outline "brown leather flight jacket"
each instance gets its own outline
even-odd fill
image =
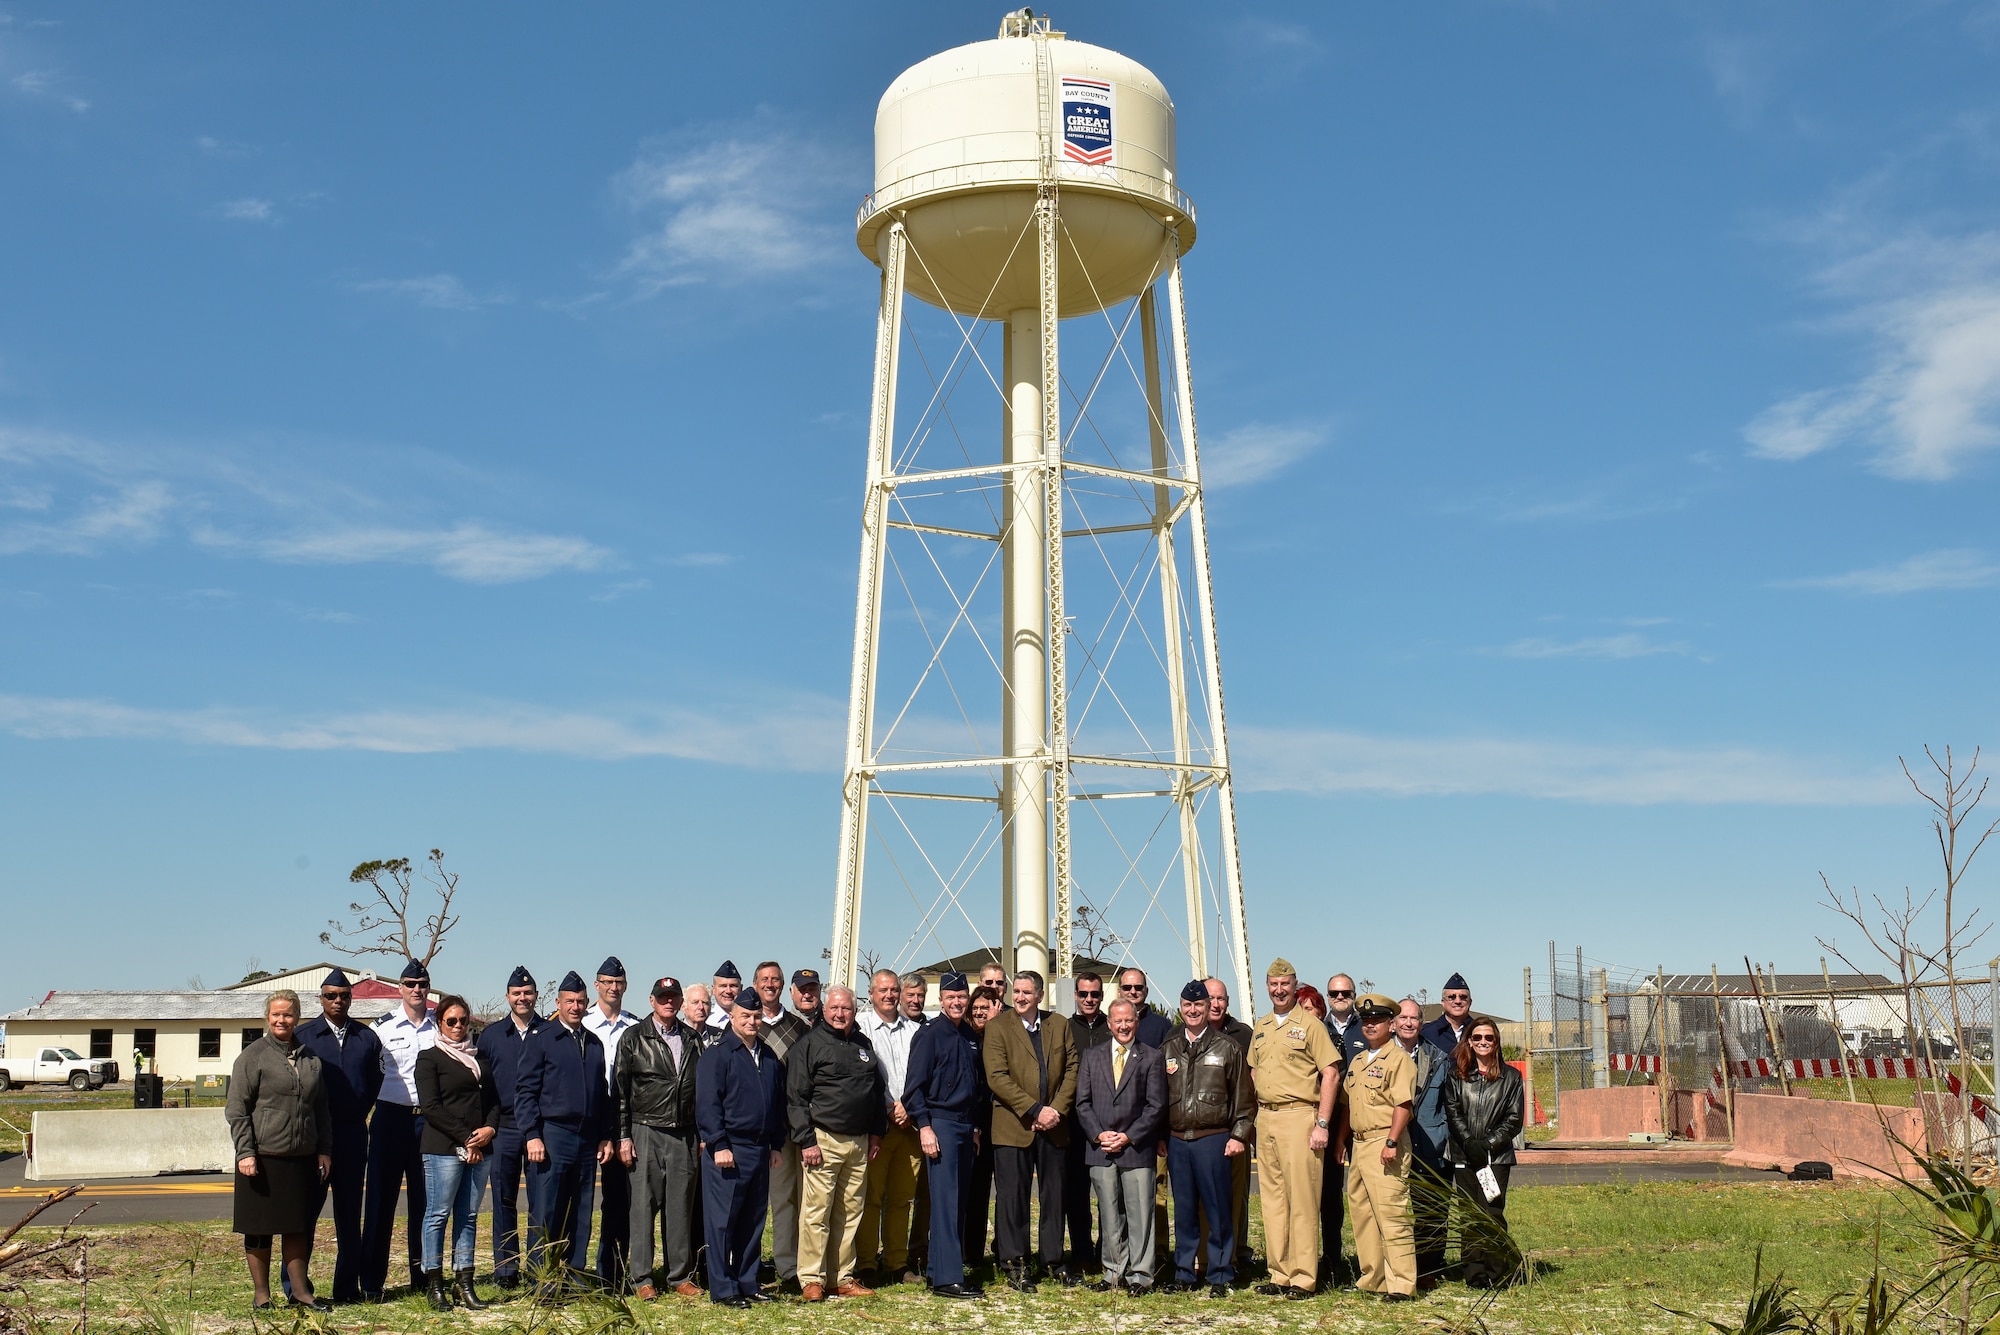
[[[1169,1134],[1176,1139],[1191,1140],[1225,1133],[1249,1146],[1252,1141],[1255,1102],[1245,1053],[1236,1042],[1211,1025],[1196,1043],[1191,1043],[1185,1029],[1179,1026],[1160,1048],[1167,1069]]]

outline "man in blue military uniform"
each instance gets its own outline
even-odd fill
[[[1461,973],[1454,972],[1445,982],[1440,997],[1443,1012],[1421,1029],[1421,1038],[1431,1043],[1447,1057],[1452,1056],[1463,1037],[1470,1017],[1472,999],[1468,984]]]
[[[730,1031],[705,1052],[697,1066],[696,1120],[702,1149],[702,1191],[711,1302],[733,1308],[746,1308],[756,1301],[777,1301],[759,1288],[759,1270],[773,1150],[780,1150],[786,1138],[785,1070],[760,1036],[761,1001],[753,992],[738,997],[730,1013]]]
[[[368,1157],[368,1118],[383,1083],[382,1046],[370,1027],[350,1020],[352,985],[342,970],[336,968],[324,977],[319,991],[322,1015],[296,1029],[296,1040],[320,1058],[332,1125],[332,1164],[329,1178],[337,1246],[331,1298],[336,1302],[356,1302],[363,1296],[360,1282],[363,1191]]]
[[[933,1295],[966,1300],[983,1296],[976,1285],[967,1285],[961,1235],[961,1194],[977,1151],[979,1108],[988,1098],[978,1036],[966,1015],[970,997],[964,973],[945,972],[939,983],[940,1014],[923,1025],[911,1042],[903,1096],[904,1109],[918,1129],[921,1149],[928,1163],[928,1186],[931,1202],[927,1270]]]
[[[501,1288],[510,1290],[518,1286],[520,1265],[519,1190],[524,1168],[523,1137],[514,1115],[519,1064],[529,1038],[548,1022],[535,1012],[540,989],[526,966],[517,966],[506,982],[507,1015],[481,1030],[476,1049],[490,1061],[500,1105],[500,1123],[489,1153],[491,1164],[489,1179],[492,1195],[494,1280]]]
[[[430,977],[425,964],[409,958],[399,973],[400,1006],[375,1024],[375,1034],[382,1047],[382,1080],[371,1120],[365,1193],[360,1284],[366,1299],[379,1302],[386,1285],[392,1236],[399,1194],[407,1198],[407,1252],[411,1289],[423,1287],[422,1223],[427,1203],[421,1149],[424,1120],[419,1109],[413,1071],[420,1051],[435,1045],[439,1033],[428,1007]]]
[[[559,984],[555,1018],[526,1040],[516,1078],[515,1119],[524,1141],[530,1194],[529,1258],[531,1267],[545,1267],[550,1274],[586,1275],[573,1259],[575,1240],[584,1223],[585,1186],[598,1165],[611,1159],[615,1126],[605,1072],[605,1046],[583,1023],[588,1000],[581,976],[570,970]]]

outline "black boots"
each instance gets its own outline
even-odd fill
[[[478,1298],[474,1286],[474,1271],[471,1267],[455,1271],[455,1281],[451,1290],[451,1297],[457,1305],[470,1310],[482,1310],[491,1305]]]
[[[447,1293],[441,1269],[423,1271],[424,1285],[431,1310],[445,1313],[453,1308],[452,1297]]]

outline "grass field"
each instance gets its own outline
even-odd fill
[[[1422,1302],[1391,1307],[1356,1294],[1326,1294],[1303,1303],[1237,1293],[1224,1300],[1158,1295],[1139,1300],[1044,1287],[1031,1296],[996,1289],[981,1303],[945,1303],[915,1286],[890,1286],[873,1300],[841,1301],[810,1309],[791,1301],[741,1313],[676,1299],[633,1306],[629,1319],[618,1306],[597,1299],[551,1310],[518,1298],[483,1313],[434,1314],[413,1294],[378,1307],[340,1307],[327,1322],[331,1329],[400,1332],[494,1331],[541,1335],[626,1329],[702,1332],[832,1330],[935,1333],[941,1326],[995,1332],[1133,1332],[1157,1330],[1477,1330],[1522,1332],[1584,1334],[1705,1330],[1662,1310],[1661,1304],[1717,1316],[1742,1308],[1759,1246],[1766,1275],[1779,1270],[1811,1300],[1857,1287],[1868,1272],[1879,1220],[1885,1263],[1919,1266],[1925,1255],[1897,1192],[1864,1184],[1796,1184],[1777,1180],[1767,1183],[1644,1183],[1571,1187],[1524,1187],[1510,1194],[1510,1220],[1536,1275],[1527,1285],[1486,1296],[1449,1282]],[[91,1255],[91,1328],[179,1335],[250,1327],[249,1288],[237,1238],[221,1224],[134,1227],[97,1231]],[[42,1276],[28,1283],[50,1333],[75,1329],[77,1287],[73,1278]],[[316,1275],[324,1285],[332,1239],[325,1231]],[[1262,1245],[1253,1202],[1253,1240]]]

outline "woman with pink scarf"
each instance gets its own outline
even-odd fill
[[[423,1122],[422,1147],[427,1207],[423,1222],[423,1260],[428,1298],[433,1310],[447,1311],[455,1304],[475,1310],[486,1306],[473,1289],[477,1213],[490,1169],[489,1150],[497,1132],[500,1106],[490,1061],[474,1047],[469,1006],[461,996],[445,995],[437,1006],[438,1041],[419,1054],[413,1075]],[[453,1279],[448,1285],[443,1272],[446,1223],[449,1218],[452,1232]]]

